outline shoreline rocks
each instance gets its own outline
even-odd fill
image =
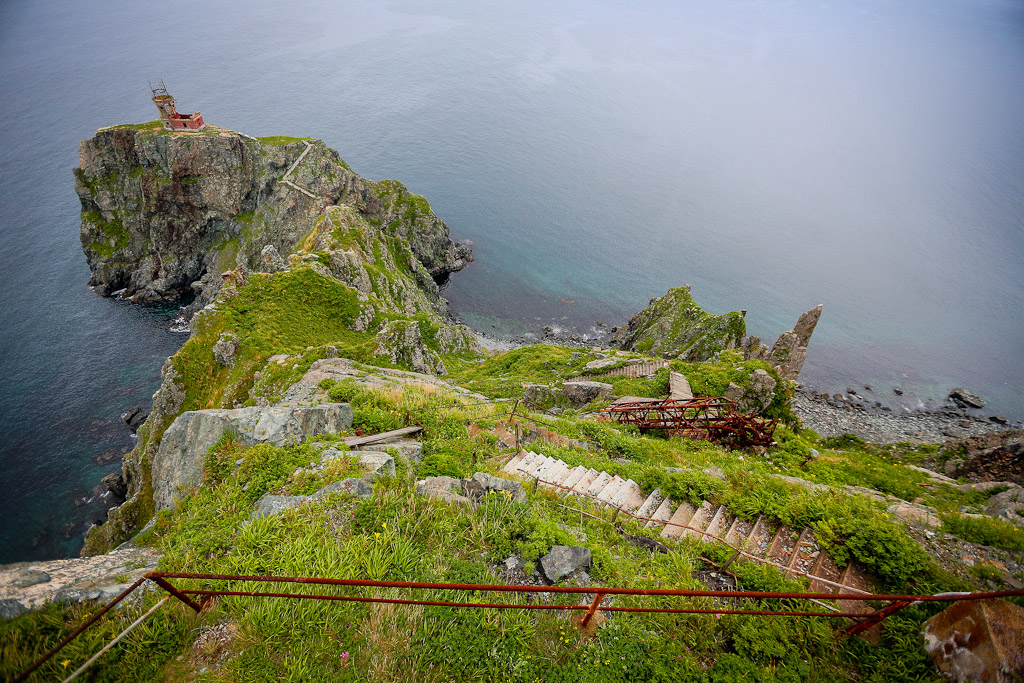
[[[793,411],[801,418],[805,427],[812,429],[822,437],[839,436],[843,434],[853,434],[869,442],[878,444],[903,442],[936,443],[945,442],[952,438],[959,438],[1005,431],[1005,426],[988,419],[955,411],[919,411],[898,413],[872,404],[858,408],[848,407],[841,407],[813,392],[804,390],[796,392],[792,400]]]

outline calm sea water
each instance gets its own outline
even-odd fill
[[[909,405],[940,401],[951,386],[966,385],[989,400],[991,411],[1024,418],[1024,292],[1024,4],[1009,1],[649,2],[299,2],[91,2],[10,0],[0,5],[0,279],[4,294],[0,363],[0,562],[74,554],[89,523],[102,513],[91,489],[133,443],[118,414],[150,399],[163,361],[184,339],[166,329],[174,310],[145,308],[95,297],[88,289],[71,168],[77,164],[77,143],[103,125],[155,119],[145,79],[162,76],[184,111],[201,110],[207,121],[257,135],[283,134],[320,136],[367,178],[397,177],[429,200],[458,238],[473,240],[477,262],[453,278],[446,294],[465,319],[482,329],[526,334],[545,323],[587,331],[598,321],[616,325],[670,286],[690,283],[698,302],[714,312],[746,308],[749,331],[772,339],[812,305],[826,304],[802,379],[828,390],[869,381],[883,399],[899,384]]]

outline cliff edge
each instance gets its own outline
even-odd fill
[[[90,284],[104,297],[116,293],[137,302],[172,301],[195,294],[199,302],[192,311],[213,300],[221,285],[221,273],[239,267],[264,271],[270,253],[290,255],[328,206],[346,205],[372,226],[406,243],[426,273],[438,280],[464,267],[473,258],[469,248],[451,241],[448,226],[432,212],[426,199],[408,192],[402,184],[394,180],[371,181],[356,175],[335,151],[316,139],[281,137],[256,138],[210,125],[202,133],[182,134],[167,132],[157,122],[104,128],[79,145],[80,165],[74,172],[82,210],[81,242],[92,274]],[[426,287],[434,303],[441,306],[436,288]]]

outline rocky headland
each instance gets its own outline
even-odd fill
[[[81,239],[96,293],[141,302],[175,301],[196,297],[183,311],[190,328],[190,342],[164,365],[152,409],[141,425],[140,412],[125,418],[139,433],[138,446],[125,457],[121,479],[108,482],[126,501],[108,512],[108,521],[89,530],[84,553],[103,552],[130,538],[155,513],[153,472],[162,473],[163,460],[154,465],[165,432],[178,415],[193,409],[267,407],[315,359],[337,355],[339,346],[356,359],[384,361],[417,371],[445,374],[442,356],[480,350],[472,331],[453,322],[437,283],[473,260],[470,249],[451,240],[447,225],[430,210],[429,203],[394,180],[370,181],[355,174],[338,154],[319,140],[283,137],[257,138],[212,126],[197,134],[171,134],[155,123],[107,127],[81,143],[75,178],[82,209]]]
[[[985,400],[960,387],[949,393],[957,408],[898,415],[855,389],[827,397],[796,384],[823,306],[812,307],[770,346],[747,334],[744,310],[712,315],[694,301],[689,286],[672,288],[599,344],[494,345],[453,320],[437,285],[472,258],[425,202],[396,181],[366,181],[318,139],[256,138],[211,126],[199,133],[169,133],[155,123],[105,128],[81,145],[76,184],[82,207],[82,241],[96,293],[141,302],[192,300],[182,312],[190,338],[164,365],[150,412],[134,407],[122,417],[139,438],[117,473],[102,479],[112,503],[106,522],[89,529],[81,559],[0,566],[0,616],[32,625],[36,609],[52,602],[107,600],[152,568],[195,572],[335,576],[482,583],[721,587],[922,591],[1024,586],[1024,433],[976,413]],[[282,646],[279,624],[309,621],[293,615],[253,620],[249,603],[222,601],[197,619],[220,620],[156,653],[134,655],[178,681],[207,671],[193,666],[209,632],[248,634],[217,657],[220,664],[272,655],[263,665],[279,678],[293,663],[276,655],[285,648],[333,675],[352,662],[302,651],[313,640],[333,653],[341,638],[317,628]],[[775,438],[745,450],[698,427],[672,440],[611,424],[606,408],[625,396],[637,402],[670,398],[728,397],[752,423],[772,426]],[[461,643],[494,636],[475,616],[458,625],[422,610],[417,619],[386,636],[395,619],[348,613],[359,632],[344,635],[353,652],[418,646],[407,663],[448,656],[429,672],[466,671]],[[700,678],[716,662],[748,662],[736,636],[720,632],[719,613],[687,622],[718,636],[697,639],[669,659],[671,671],[700,648]],[[860,676],[855,659],[831,659],[836,641],[828,627],[813,635],[815,653],[800,655],[837,681]],[[573,646],[547,622],[509,660],[550,663],[541,650]],[[371,679],[419,680],[397,659],[360,672]],[[608,619],[631,645],[657,636],[616,613]],[[644,653],[644,662],[678,647],[675,635]],[[458,633],[458,647],[435,647],[449,633]],[[725,538],[752,551],[742,560]],[[12,649],[24,667],[31,647]],[[601,504],[562,494],[590,492]],[[675,634],[679,623],[664,621],[657,628]],[[614,655],[633,663],[637,650]],[[600,647],[619,648],[617,636]]]

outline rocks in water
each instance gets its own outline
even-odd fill
[[[989,418],[991,422],[1003,425],[1007,425],[1009,421],[1005,416],[1001,415],[994,415]]]
[[[352,409],[348,404],[328,403],[310,407],[250,407],[228,410],[218,409],[186,412],[177,417],[165,432],[151,465],[154,502],[158,510],[174,507],[174,498],[179,487],[197,485],[201,480],[203,460],[206,453],[228,432],[247,445],[269,443],[278,446],[305,441],[306,437],[320,434],[335,433],[352,427]]]
[[[953,400],[959,407],[964,408],[966,407],[979,409],[985,406],[986,401],[969,390],[962,388],[954,388],[949,393],[949,398]]]
[[[993,598],[982,600],[958,602],[928,620],[923,631],[926,651],[945,678],[960,683],[971,681],[978,683],[999,683],[1024,679],[1024,609],[1007,601]]]
[[[279,254],[291,254],[325,203],[350,204],[371,222],[387,226],[388,234],[407,243],[420,269],[430,278],[440,278],[465,267],[472,258],[471,249],[450,239],[448,226],[430,211],[429,205],[395,181],[380,183],[365,180],[352,172],[336,153],[319,140],[272,146],[228,130],[205,136],[171,136],[158,129],[114,126],[101,130],[79,146],[80,166],[74,171],[82,213],[81,241],[92,275],[89,283],[104,297],[120,290],[133,301],[170,301],[192,293],[192,283],[199,283],[196,311],[211,301],[222,286],[217,270],[243,265],[257,271],[279,270],[284,261]],[[289,178],[322,201],[296,201],[296,190],[275,181],[304,152],[306,156]]]
[[[233,366],[239,345],[239,340],[235,334],[228,332],[222,332],[217,341],[213,347],[213,354],[217,363],[223,366]]]
[[[893,387],[893,392],[897,395],[903,395],[904,392],[901,387],[897,386]]]
[[[616,329],[612,336],[612,344],[622,349],[675,358],[691,362],[709,361],[719,351],[738,348],[745,337],[746,329],[743,312],[737,311],[719,315],[707,313],[691,297],[690,285],[670,289],[663,297],[651,299],[649,306],[631,318],[625,326]]]
[[[540,560],[540,568],[545,578],[552,584],[583,570],[588,569],[591,565],[592,559],[590,549],[584,547],[556,545],[544,556]]]
[[[116,500],[115,504],[119,504],[124,501],[127,496],[127,486],[120,472],[108,474],[101,479],[101,484]]]
[[[781,334],[776,341],[766,359],[776,367],[785,379],[796,380],[800,373],[806,358],[809,341],[822,313],[823,305],[819,304],[800,316],[794,328]]]
[[[1006,430],[972,437],[944,444],[939,456],[948,456],[944,468],[946,474],[952,477],[965,477],[974,481],[1011,481],[1018,485],[1024,485],[1024,430]]]
[[[134,406],[121,416],[123,421],[125,422],[133,433],[137,432],[138,428],[144,423],[148,416],[148,413],[144,412],[140,406]]]

